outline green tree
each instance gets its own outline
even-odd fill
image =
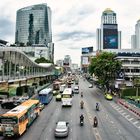
[[[51,61],[46,59],[43,57],[39,58],[38,58],[34,61],[37,63],[53,63]]]
[[[120,71],[121,67],[121,62],[116,59],[116,54],[108,52],[101,52],[101,53],[96,56],[97,57],[92,58],[91,62],[89,66],[89,73],[92,74],[94,73],[95,76],[98,77],[99,82],[104,86],[108,87],[110,82],[115,79],[116,75],[117,72]]]

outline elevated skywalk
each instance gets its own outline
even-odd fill
[[[25,53],[15,48],[9,47],[3,45],[3,46],[0,47],[0,83],[8,81],[9,82],[22,80],[26,80],[31,78],[42,77],[53,75],[54,75],[54,69],[55,69],[53,64],[50,64],[46,66],[40,65],[31,60]]]

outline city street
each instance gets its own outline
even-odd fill
[[[61,102],[56,102],[54,97],[50,104],[46,105],[45,109],[40,113],[40,115],[30,127],[19,139],[20,140],[55,140],[54,133],[55,128],[57,120],[58,121],[65,121],[69,122],[70,126],[69,134],[67,138],[59,138],[62,140],[117,140],[139,140],[140,136],[140,122],[139,118],[130,112],[126,110],[115,102],[113,101],[107,101],[102,94],[100,90],[93,86],[93,88],[88,88],[89,84],[87,81],[83,81],[83,79],[79,79],[80,92],[83,91],[83,96],[84,94],[83,100],[80,95],[81,94],[74,94],[73,99],[73,103],[72,107],[63,107],[61,106]],[[81,113],[83,113],[85,118],[84,125],[85,126],[80,126],[79,121],[79,117]],[[97,117],[99,124],[97,128],[93,128],[93,118],[94,116],[98,116]],[[100,105],[100,111],[95,111],[95,107],[97,101]],[[80,109],[80,104],[81,98],[84,102],[84,109]],[[0,137],[1,140],[5,140],[7,138]]]

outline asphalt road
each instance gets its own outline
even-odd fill
[[[65,108],[61,106],[61,102],[56,102],[54,97],[50,104],[47,105],[40,115],[34,122],[30,127],[19,139],[20,140],[55,140],[54,133],[55,126],[57,121],[68,121],[70,125],[70,130],[68,138],[60,139],[58,140],[140,140],[140,120],[133,114],[117,104],[113,101],[109,101],[105,100],[103,95],[102,95],[101,91],[94,86],[93,88],[88,88],[89,83],[80,79],[80,84],[79,82],[80,90],[81,91],[83,91],[84,95],[83,99],[80,96],[80,94],[75,94],[73,98],[73,105],[74,106]],[[85,117],[85,122],[83,127],[82,128],[79,124],[79,117],[81,113],[83,113]],[[100,125],[96,128],[93,127],[93,116],[97,116],[99,124]],[[100,103],[100,111],[96,112],[95,107],[96,101]],[[80,104],[81,98],[85,102],[84,109],[80,109]],[[0,139],[6,139],[4,138],[0,137],[2,138]]]

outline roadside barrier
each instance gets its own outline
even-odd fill
[[[118,99],[118,103],[123,106],[127,109],[131,111],[136,114],[136,115],[140,117],[140,109],[135,107],[134,105],[131,105],[122,99]]]

